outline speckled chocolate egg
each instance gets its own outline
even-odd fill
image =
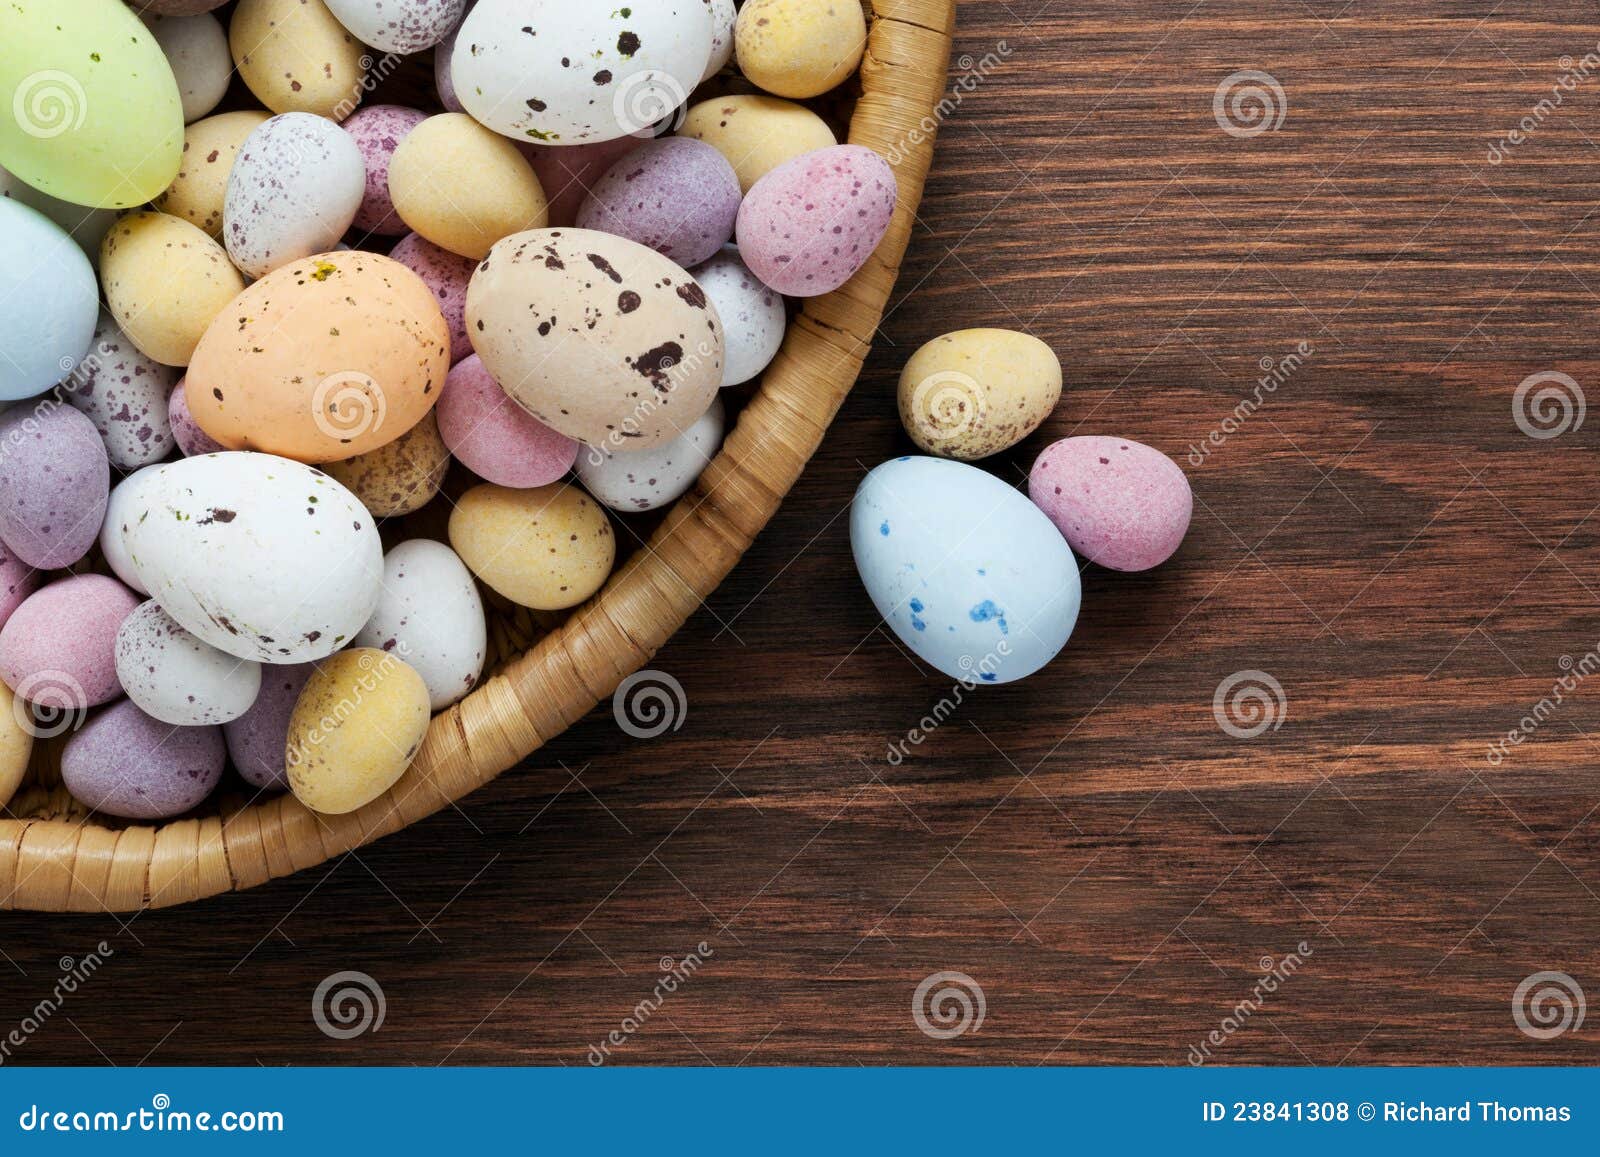
[[[340,24],[321,0],[240,0],[229,25],[230,50],[241,77],[260,102],[275,113],[306,112],[342,121],[360,105],[370,58],[364,56],[364,46]]]
[[[109,468],[105,447],[92,422],[76,409],[55,403],[10,411],[0,417],[0,537],[12,553],[30,565],[44,569],[61,569],[79,561],[94,544],[105,511],[109,489]]]
[[[255,700],[261,684],[261,664],[236,658],[204,643],[173,620],[153,599],[140,605],[123,620],[118,632],[115,649],[116,670],[124,691],[143,711],[162,722],[187,727],[220,724],[244,714]]]
[[[571,229],[522,232],[500,242],[476,271],[467,296],[468,333],[486,368],[514,400],[547,425],[587,445],[639,450],[671,439],[704,414],[721,383],[724,351],[721,325],[704,292],[684,270],[656,252],[631,241],[590,230]]]
[[[217,241],[187,221],[162,213],[143,211],[125,215],[108,232],[102,244],[101,279],[108,306],[123,331],[140,351],[164,365],[187,366],[201,337],[218,313],[243,290],[246,282]]]
[[[325,0],[335,17],[360,41],[385,52],[413,54],[436,45],[458,24],[465,6],[465,0]]]
[[[0,628],[7,621],[19,605],[38,588],[39,572],[21,560],[0,542]]]
[[[352,457],[391,442],[413,427],[435,403],[449,366],[449,331],[430,290],[414,273],[387,257],[356,251],[326,253],[283,266],[248,288],[215,320],[196,349],[185,380],[187,407],[207,435],[231,449],[257,449],[312,463]]]
[[[4,808],[14,796],[26,773],[33,746],[33,728],[24,725],[26,708],[16,700],[9,688],[0,683],[0,808]]]
[[[548,226],[553,227],[569,227],[575,225],[578,213],[591,188],[618,159],[638,146],[639,139],[630,135],[611,140],[562,147],[520,143],[518,148],[530,162],[546,196],[548,207]]]
[[[482,603],[472,575],[451,548],[433,540],[419,539],[403,542],[386,555],[383,594],[373,615],[354,643],[399,656],[421,676],[429,692],[431,710],[439,711],[462,698],[478,684],[487,651],[487,631]]]
[[[529,163],[512,143],[461,113],[446,113],[426,119],[407,134],[391,157],[388,170],[389,191],[396,211],[404,224],[430,241],[450,251],[477,260],[482,258],[496,241],[517,231],[545,226],[548,208],[542,188]]]
[[[184,456],[189,457],[222,451],[224,447],[198,426],[188,408],[185,382],[181,379],[168,396],[168,420],[175,440]]]
[[[736,53],[740,71],[756,86],[779,96],[799,99],[818,96],[842,84],[859,66],[865,50],[867,31],[862,5],[847,0],[746,0],[739,14],[735,35]]]
[[[441,438],[435,413],[431,410],[403,436],[376,449],[354,457],[325,464],[327,473],[352,491],[374,517],[383,518],[405,515],[419,510],[437,495],[450,463],[450,454]]]
[[[1128,439],[1087,435],[1056,441],[1042,452],[1029,474],[1028,494],[1075,550],[1098,565],[1121,571],[1143,571],[1162,564],[1176,552],[1188,529],[1192,514],[1193,496],[1185,473],[1170,457],[1151,447]]]
[[[451,453],[464,465],[488,482],[511,488],[532,488],[558,481],[574,465],[580,444],[543,424],[516,404],[493,379],[475,354],[452,368],[436,410],[440,433]]]
[[[902,424],[918,447],[926,452],[968,461],[984,458],[1014,446],[1038,428],[1053,410],[1061,395],[1062,369],[1051,347],[1031,335],[1007,329],[979,328],[946,333],[921,346],[907,361],[899,379],[898,402]]]
[[[616,541],[604,509],[576,487],[560,483],[538,488],[514,490],[485,483],[468,491],[453,510],[449,524],[450,545],[479,579],[512,602],[539,610],[560,610],[579,604],[600,589],[615,562]]]
[[[115,642],[122,622],[139,603],[137,596],[113,578],[93,574],[68,577],[41,588],[18,607],[0,631],[0,676],[19,698],[57,711],[79,710],[111,701],[122,693],[115,662]]]
[[[163,459],[171,451],[174,441],[168,417],[168,396],[179,372],[143,355],[124,334],[107,311],[102,310],[90,352],[60,386],[61,397],[89,418],[102,438],[110,463],[121,471],[132,470]]]
[[[743,191],[747,193],[760,178],[783,163],[810,152],[838,144],[832,129],[814,111],[793,102],[760,94],[742,94],[711,98],[691,106],[680,130],[681,135],[705,141],[718,148],[735,168]]]
[[[225,747],[219,727],[176,727],[152,718],[130,701],[122,701],[95,716],[67,742],[61,757],[61,780],[74,797],[95,811],[136,820],[164,819],[183,814],[201,804],[219,784],[225,766]]]
[[[323,658],[353,639],[376,605],[382,572],[382,548],[373,519],[352,493],[319,470],[265,453],[220,453],[163,464],[135,489],[121,528],[127,554],[146,589],[177,622],[209,644],[239,658],[285,665]]]
[[[473,352],[466,328],[465,313],[467,288],[477,263],[433,244],[415,233],[411,233],[401,240],[390,253],[391,258],[416,273],[433,294],[449,329],[451,346],[450,359],[454,365]]]
[[[243,779],[256,788],[271,790],[287,790],[289,786],[285,757],[290,718],[303,689],[316,669],[316,664],[261,666],[261,688],[253,705],[242,715],[222,726],[229,757]]]
[[[268,119],[270,114],[256,109],[218,114],[195,121],[186,128],[181,167],[176,178],[154,203],[156,209],[187,221],[220,240],[222,235],[224,207],[229,178],[237,152],[251,133]]]
[[[111,489],[98,541],[103,555],[111,570],[122,583],[140,595],[147,598],[148,594],[127,553],[122,531],[133,503],[134,492],[158,469],[157,465],[150,465],[136,471],[124,478]]]
[[[341,124],[355,142],[365,164],[365,192],[354,221],[354,228],[365,233],[389,236],[404,234],[409,230],[395,212],[388,185],[388,171],[390,159],[404,137],[427,117],[426,113],[399,105],[379,104],[360,109]]]
[[[40,393],[71,371],[90,346],[95,324],[97,294],[94,271],[86,257],[65,231],[34,209],[8,197],[0,197],[0,318],[0,347],[6,355],[0,359],[0,402],[21,399]]]
[[[579,211],[576,225],[628,238],[653,249],[687,268],[709,259],[731,237],[742,196],[733,168],[716,148],[704,142],[682,137],[668,137],[644,143],[620,159],[595,183]]]
[[[233,68],[226,35],[219,20],[209,13],[153,17],[147,20],[147,25],[165,55],[177,81],[184,121],[192,122],[210,113],[221,101],[226,92]]]
[[[715,399],[707,413],[680,436],[667,443],[642,451],[623,453],[588,447],[581,451],[576,464],[576,476],[590,494],[610,508],[625,512],[647,511],[668,504],[687,492],[720,448],[725,424],[724,408],[720,399]]]
[[[365,194],[366,172],[361,152],[352,136],[328,118],[305,113],[289,113],[270,118],[251,133],[240,149],[230,175],[225,202],[223,239],[233,263],[250,277],[259,278],[289,263],[334,248],[353,222]]]
[[[563,145],[611,139],[646,130],[682,104],[703,77],[716,29],[708,0],[637,0],[629,5],[574,4],[567,0],[480,0],[464,22],[455,43],[452,66],[455,91],[466,111],[495,131],[516,139]]]
[[[715,308],[723,326],[725,343],[724,387],[741,384],[755,378],[770,364],[780,348],[786,331],[787,313],[783,296],[763,284],[744,264],[734,246],[726,246],[708,261],[690,271]]]
[[[711,54],[703,72],[702,81],[706,80],[722,70],[733,58],[735,47],[735,32],[737,13],[735,0],[710,0],[713,25],[713,34]]]
[[[806,297],[830,292],[845,283],[866,263],[886,233],[894,213],[898,187],[892,170],[876,152],[859,145],[841,145],[812,152],[783,164],[759,180],[741,204],[736,228],[742,258],[764,283],[786,295]]]

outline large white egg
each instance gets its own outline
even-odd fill
[[[243,661],[206,643],[182,627],[152,599],[133,609],[118,629],[114,650],[117,676],[130,699],[151,717],[171,725],[188,727],[221,724],[242,716],[253,704],[261,688],[262,668],[257,662]]]
[[[45,390],[72,372],[91,345],[99,310],[97,277],[86,255],[67,233],[38,211],[8,196],[0,199],[0,309],[0,402],[28,398]]]
[[[635,452],[613,451],[604,447],[580,447],[575,471],[584,488],[604,505],[622,512],[648,511],[670,503],[686,493],[720,448],[725,426],[725,410],[720,398],[684,433],[666,443]]]
[[[224,203],[223,239],[232,262],[249,277],[259,278],[286,264],[334,249],[355,219],[365,193],[366,166],[355,139],[332,120],[309,113],[293,112],[272,117],[253,130],[241,146],[230,173]]]
[[[487,653],[487,634],[484,610],[473,576],[451,548],[434,540],[416,539],[397,545],[385,558],[383,592],[373,616],[355,639],[356,646],[377,648],[400,658],[421,676],[429,694],[431,710],[438,711],[464,697],[477,685]]]

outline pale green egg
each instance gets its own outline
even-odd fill
[[[184,126],[180,94],[171,67],[150,32],[121,0],[6,0],[0,48],[0,164],[30,185],[61,200],[101,208],[124,208],[143,204],[160,194],[176,177],[181,159]]]

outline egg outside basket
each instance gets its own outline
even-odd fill
[[[502,662],[466,700],[435,716],[414,764],[387,794],[348,816],[317,816],[288,795],[254,802],[212,802],[201,815],[153,826],[109,826],[70,797],[58,780],[60,740],[37,742],[28,776],[0,822],[0,907],[44,911],[126,911],[179,904],[291,874],[406,827],[490,781],[584,716],[661,647],[731,570],[795,483],[858,375],[904,256],[931,159],[936,111],[946,80],[955,0],[870,0],[871,28],[848,140],[873,148],[891,162],[899,182],[898,207],[885,239],[867,266],[840,291],[807,301],[790,325],[783,346],[716,457],[642,548],[620,566],[601,592],[540,639],[533,615],[500,604],[490,608],[491,646]]]

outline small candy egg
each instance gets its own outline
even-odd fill
[[[116,210],[107,209],[89,210],[80,205],[54,198],[27,184],[4,168],[0,168],[0,197],[12,199],[30,207],[43,214],[71,236],[88,257],[92,265],[98,266],[101,242],[118,215]]]
[[[439,711],[463,698],[479,681],[487,650],[487,630],[482,602],[471,573],[450,548],[433,540],[417,539],[398,544],[386,557],[383,593],[373,616],[357,637],[354,644],[399,656],[421,676],[429,692],[431,710]]]
[[[711,144],[682,137],[668,137],[643,143],[614,164],[591,189],[578,214],[577,226],[623,236],[653,249],[687,268],[707,260],[731,238],[742,195],[738,179],[728,162]]]
[[[168,419],[175,440],[184,456],[189,457],[218,452],[226,449],[204,432],[194,420],[188,408],[184,381],[180,380],[168,397]]]
[[[90,419],[103,441],[111,464],[121,471],[132,470],[164,459],[175,445],[168,416],[168,397],[179,371],[144,356],[122,332],[108,312],[102,311],[90,352],[59,387],[62,398]]]
[[[16,556],[0,542],[0,628],[8,620],[19,605],[37,589],[39,572]]]
[[[50,400],[33,407],[13,409],[0,418],[0,535],[11,552],[28,564],[46,570],[71,566],[87,554],[100,531],[109,492],[109,469],[105,447],[92,422],[79,411]]]
[[[130,701],[122,701],[101,712],[69,739],[61,754],[61,781],[75,798],[96,811],[129,819],[144,820],[163,819],[183,814],[202,803],[221,781],[226,752],[220,727],[176,727],[152,718]]]
[[[214,15],[204,12],[185,16],[151,17],[146,23],[164,53],[177,81],[184,121],[188,123],[206,116],[220,103],[226,92],[233,70],[233,64],[222,24]]]
[[[143,211],[124,215],[107,234],[102,246],[101,277],[108,305],[119,326],[139,350],[156,361],[171,366],[188,366],[199,340],[215,317],[244,290],[245,282],[221,245],[192,223],[166,214]]]
[[[224,723],[246,713],[260,690],[262,675],[260,664],[238,659],[204,643],[173,620],[153,599],[143,603],[125,618],[119,629],[115,647],[116,671],[125,693],[146,713],[162,722],[187,727]]]
[[[677,438],[668,443],[637,452],[611,452],[595,448],[583,448],[576,463],[576,475],[590,494],[612,509],[626,512],[652,510],[671,502],[687,492],[720,448],[725,425],[725,409],[719,397],[703,417]]]
[[[458,555],[479,579],[503,596],[520,605],[540,610],[560,610],[576,605],[600,590],[615,562],[616,541],[604,509],[579,490],[565,483],[518,491],[485,483],[466,492],[453,511],[449,523],[449,540]]]
[[[68,577],[43,587],[22,603],[0,630],[0,678],[22,699],[52,710],[73,711],[108,702],[122,694],[115,658],[116,637],[121,624],[139,603],[137,596],[111,577],[90,574]]]
[[[723,326],[726,352],[722,385],[728,387],[750,381],[766,369],[780,349],[786,332],[787,316],[783,296],[765,285],[745,266],[734,246],[726,246],[715,256],[690,271],[710,300]]]
[[[733,167],[746,194],[761,177],[789,160],[838,143],[834,133],[816,113],[801,105],[774,97],[758,94],[717,97],[693,105],[688,111],[679,135],[705,141],[718,149]]]
[[[858,145],[840,145],[810,153],[777,167],[755,184],[739,209],[737,229],[740,252],[745,263],[765,284],[787,295],[806,297],[829,293],[849,280],[870,258],[892,222],[898,187],[891,167],[873,150]]]
[[[486,481],[510,488],[532,488],[558,481],[574,466],[580,444],[544,425],[510,399],[484,368],[478,355],[471,355],[452,369],[437,407],[440,434],[453,456]]]
[[[395,439],[416,425],[435,403],[449,366],[449,330],[428,287],[405,267],[380,255],[352,251],[321,254],[282,266],[241,293],[206,332],[196,349],[185,380],[187,405],[194,419],[209,436],[231,449],[256,449],[306,462],[334,461],[368,452]]]
[[[229,757],[243,779],[254,787],[271,790],[287,790],[289,786],[285,757],[291,715],[304,687],[317,668],[313,663],[262,667],[261,687],[255,703],[242,715],[222,726]]]
[[[702,83],[717,74],[732,60],[735,48],[735,31],[737,12],[735,0],[710,0],[714,28],[711,54],[702,76]]]
[[[330,476],[351,490],[374,517],[385,518],[409,514],[421,509],[438,494],[450,463],[450,453],[442,439],[434,412],[430,411],[410,430],[399,438],[378,448],[348,459],[327,463],[324,467]]]
[[[799,99],[818,96],[838,86],[857,70],[865,51],[867,28],[861,4],[848,1],[821,3],[811,0],[746,0],[738,16],[735,39],[739,70],[755,85],[779,96]]]
[[[397,105],[381,104],[363,108],[344,121],[342,127],[354,139],[365,165],[365,193],[353,223],[355,229],[371,234],[390,236],[407,233],[407,227],[397,216],[389,193],[388,176],[389,162],[400,141],[418,124],[427,119],[427,113]]]
[[[1175,553],[1189,528],[1194,498],[1184,471],[1170,458],[1152,447],[1125,439],[1089,435],[1059,440],[1043,450],[1029,474],[1029,497],[1046,514],[1072,548],[1096,564],[1118,571],[1144,571],[1160,565]]]
[[[32,730],[23,724],[26,708],[17,702],[9,688],[0,682],[0,808],[4,808],[14,796],[26,773],[32,750],[34,735]]]
[[[385,52],[408,54],[420,52],[437,44],[457,26],[465,6],[465,0],[325,0],[333,14],[356,39]]]
[[[406,226],[439,246],[476,261],[484,257],[499,239],[522,230],[540,228],[547,222],[547,206],[542,188],[530,165],[511,142],[484,127],[465,114],[447,113],[426,119],[405,136],[391,157],[388,170],[389,190],[395,209]]]
[[[182,166],[175,180],[154,203],[155,209],[187,221],[219,240],[222,236],[225,202],[229,179],[238,151],[253,131],[268,120],[269,114],[256,109],[218,114],[197,121],[186,127]]]
[[[1030,335],[1007,329],[979,328],[949,332],[921,346],[906,363],[899,380],[898,403],[902,423],[915,444],[926,452],[971,462],[1011,448],[1037,429],[1053,410],[1061,395],[1062,373],[1059,360],[1047,344]]]
[[[639,145],[639,139],[630,135],[607,141],[561,147],[519,143],[519,149],[529,161],[546,195],[548,204],[548,223],[550,227],[567,227],[575,224],[579,210],[592,187],[616,161]]]
[[[472,353],[472,348],[466,328],[465,311],[467,289],[475,266],[474,261],[439,247],[412,232],[401,240],[390,253],[391,258],[410,269],[420,277],[434,295],[449,328],[452,366]]]
[[[435,86],[441,104],[447,112],[465,112],[456,96],[453,80],[452,59],[461,24],[457,23],[455,27],[438,45],[434,54],[434,72]]]
[[[241,78],[264,106],[276,113],[306,112],[341,121],[356,109],[364,92],[368,59],[363,56],[364,46],[339,23],[321,0],[240,0],[229,25],[230,49]]]
[[[290,788],[301,803],[320,814],[349,813],[378,798],[399,780],[420,748],[430,720],[428,689],[417,672],[395,655],[369,648],[355,648],[335,654],[310,677],[292,713],[285,753]]]
[[[114,574],[128,587],[142,596],[149,596],[125,548],[124,533],[130,510],[133,509],[134,493],[143,482],[148,480],[159,466],[154,463],[132,473],[112,487],[98,541],[107,563]]]
[[[354,139],[332,120],[307,113],[289,113],[273,117],[254,130],[242,145],[230,175],[224,209],[224,239],[230,258],[248,277],[259,278],[289,263],[334,248],[352,223],[364,197],[366,173],[361,153]]]
[[[35,396],[68,374],[90,347],[96,322],[98,291],[94,271],[84,253],[68,234],[36,210],[8,197],[0,197],[0,302],[0,351],[0,402]]]

